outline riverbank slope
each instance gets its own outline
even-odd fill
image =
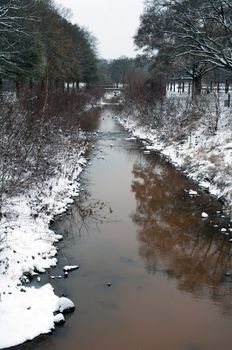
[[[162,106],[158,106],[159,111],[154,111],[153,115],[147,118],[140,113],[136,108],[130,111],[127,107],[119,118],[120,123],[135,136],[144,141],[146,146],[147,150],[154,150],[158,151],[166,157],[172,163],[203,188],[216,197],[224,204],[230,216],[232,212],[232,133],[231,127],[232,123],[231,107],[229,108],[224,106],[224,95],[215,102],[215,97],[209,96],[204,96],[199,102],[197,106],[191,105],[191,97],[187,95],[182,95],[174,94],[169,92]],[[159,113],[159,121],[162,125],[157,128],[156,122],[157,117],[155,112]]]

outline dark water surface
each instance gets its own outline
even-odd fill
[[[49,275],[60,275],[65,264],[79,264],[79,270],[71,272],[66,280],[50,280],[59,295],[64,294],[73,300],[77,307],[75,312],[69,316],[63,328],[58,328],[51,336],[43,336],[32,342],[25,344],[17,349],[70,350],[232,350],[232,276],[227,273],[232,272],[231,259],[231,244],[213,225],[220,222],[219,204],[202,193],[197,197],[190,197],[184,190],[197,187],[193,184],[156,154],[144,154],[140,143],[134,140],[128,140],[128,135],[113,119],[109,110],[104,110],[97,126],[99,132],[93,150],[93,157],[84,174],[86,180],[85,187],[88,193],[81,203],[77,202],[69,215],[56,222],[55,231],[64,235],[64,241],[60,243],[59,264],[55,269],[49,271]],[[204,220],[200,217],[203,210],[209,213],[209,219]]]

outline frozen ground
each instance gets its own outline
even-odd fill
[[[166,136],[167,125],[164,124],[163,130],[150,126],[138,122],[138,118],[135,117],[136,112],[119,118],[120,122],[135,136],[143,140],[146,146],[147,150],[157,150],[171,161],[175,166],[179,168],[200,185],[218,198],[225,202],[230,216],[232,211],[232,108],[224,107],[224,100],[226,96],[222,94],[220,101],[216,101],[214,96],[208,106],[204,107],[206,111],[204,118],[197,120],[194,125],[189,128],[190,124],[187,121],[186,126],[181,122],[186,115],[183,117],[186,112],[187,96],[169,93],[167,97],[167,102],[171,100],[174,105],[178,106],[174,116],[174,124],[169,123],[169,127],[176,131],[169,137]],[[209,123],[215,123],[216,116],[216,112],[219,117],[218,124],[218,128],[216,132],[209,132],[210,127]],[[163,119],[169,120],[169,115],[164,115]],[[185,137],[178,137],[178,134],[183,134]],[[207,96],[208,100],[212,97]]]
[[[75,307],[70,301],[57,297],[50,283],[39,288],[28,287],[27,283],[33,279],[40,281],[40,274],[50,267],[55,266],[57,262],[57,252],[56,243],[63,238],[49,229],[49,223],[55,215],[63,213],[73,201],[73,197],[79,194],[80,186],[77,178],[86,162],[80,149],[74,149],[72,155],[69,154],[68,159],[60,155],[60,159],[54,172],[54,176],[45,181],[33,185],[27,193],[7,200],[3,208],[3,216],[0,222],[0,320],[0,348],[5,348],[22,343],[39,335],[50,332],[58,322],[63,322],[63,316],[59,313],[64,313],[66,306]]]

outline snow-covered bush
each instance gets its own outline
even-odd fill
[[[34,184],[40,185],[49,177],[62,168],[64,160],[69,158],[74,148],[78,151],[82,146],[85,141],[82,136],[81,127],[87,116],[94,112],[90,110],[86,110],[86,105],[92,100],[93,96],[89,93],[78,92],[67,93],[57,90],[51,90],[46,98],[45,91],[23,89],[17,99],[6,98],[4,94],[0,100],[0,123],[1,127],[0,132],[0,216],[5,216],[9,214],[2,212],[2,206],[7,199],[12,196],[20,193]]]

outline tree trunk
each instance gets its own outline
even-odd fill
[[[32,90],[33,88],[33,80],[31,78],[29,81],[29,89]]]
[[[48,73],[46,73],[45,89],[45,95],[44,102],[42,110],[43,116],[43,118],[46,111],[48,104],[48,96],[49,84]]]
[[[15,83],[16,91],[16,97],[19,97],[20,93],[20,81],[16,79]]]
[[[43,80],[41,80],[40,86],[42,91],[43,90],[45,89],[45,81]]]
[[[193,77],[193,81],[192,82],[193,86],[192,90],[193,96],[200,95],[201,93],[201,83],[202,77],[200,76],[196,76],[198,77]]]
[[[54,84],[54,80],[50,79],[48,81],[48,88],[49,90],[53,90]]]
[[[216,133],[218,130],[218,124],[220,116],[220,107],[219,94],[217,94],[216,97],[215,104],[216,116],[215,125],[214,132]]]
[[[210,90],[212,93],[213,89],[213,82],[211,80],[210,85]]]

